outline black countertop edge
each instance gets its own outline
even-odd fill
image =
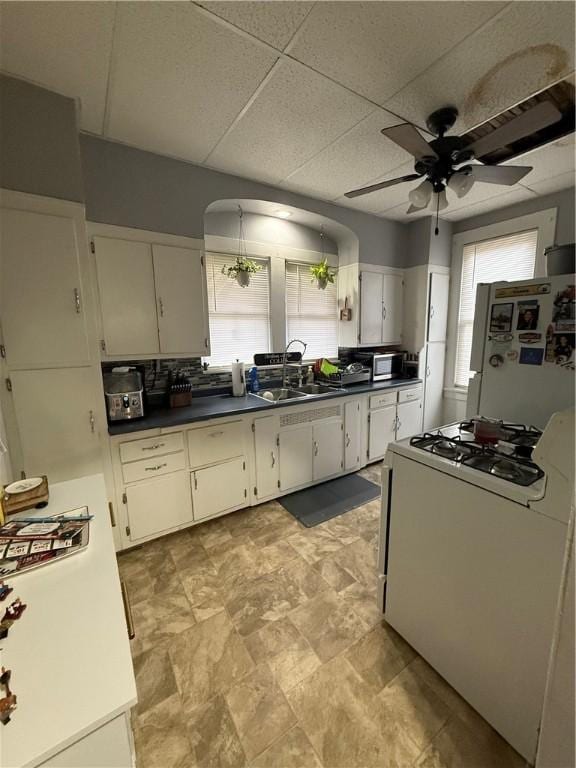
[[[312,405],[319,401],[375,392],[383,390],[409,386],[422,383],[421,379],[412,378],[408,379],[398,379],[382,382],[370,382],[350,385],[337,392],[311,396],[307,398],[280,401],[275,403],[268,402],[250,394],[237,398],[230,394],[210,396],[205,395],[193,399],[192,405],[179,408],[157,408],[152,410],[143,418],[110,424],[108,430],[110,436],[135,433],[160,428],[170,428],[196,422],[218,418],[242,415],[265,410],[269,411],[285,407],[299,405]]]

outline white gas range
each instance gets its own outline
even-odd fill
[[[505,424],[499,444],[490,446],[475,442],[472,423],[451,424],[436,431],[390,445],[383,466],[382,514],[379,559],[379,598],[386,620],[484,717],[532,764],[535,758],[557,602],[563,571],[574,481],[574,410],[554,415],[543,432],[521,425]]]

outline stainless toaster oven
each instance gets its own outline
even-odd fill
[[[104,374],[104,385],[107,413],[109,422],[139,418],[144,417],[144,397],[142,379],[140,372],[136,370],[114,371]]]

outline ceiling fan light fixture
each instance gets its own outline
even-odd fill
[[[432,197],[433,189],[432,183],[427,179],[414,189],[409,192],[408,197],[410,202],[414,207],[421,208],[425,208],[429,203]]]
[[[448,182],[448,187],[455,193],[458,198],[463,198],[470,191],[474,184],[474,178],[472,172],[468,171],[459,171],[451,176]]]
[[[448,207],[448,202],[446,190],[444,189],[437,193],[437,200],[432,201],[431,205],[436,201],[436,211],[442,211]]]

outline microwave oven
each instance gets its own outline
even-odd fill
[[[383,353],[367,352],[356,352],[354,357],[371,368],[373,381],[380,381],[402,377],[403,373],[404,354],[400,352]]]

